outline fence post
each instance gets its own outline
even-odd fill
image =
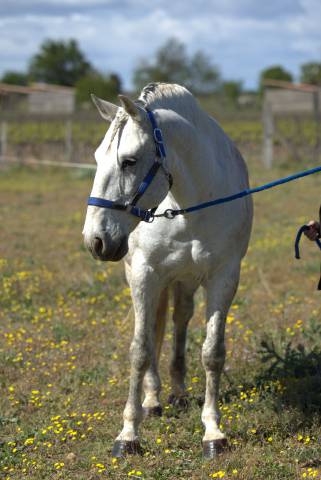
[[[263,133],[264,137],[263,142],[263,162],[266,168],[271,168],[273,163],[273,147],[274,125],[274,121],[271,106],[265,98],[263,109]]]
[[[66,160],[67,162],[71,162],[72,160],[72,122],[70,119],[66,121],[65,128],[65,150]]]
[[[5,158],[7,154],[7,122],[3,121],[1,123],[0,142],[0,161],[5,161]]]
[[[315,147],[315,161],[319,161],[320,152],[321,144],[321,120],[320,101],[321,89],[319,89],[313,92],[313,104],[315,123],[316,138]]]

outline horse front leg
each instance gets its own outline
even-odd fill
[[[158,366],[165,330],[167,317],[168,303],[168,288],[165,288],[161,293],[159,299],[156,317],[155,327],[153,330],[153,343],[151,363],[145,375],[143,384],[145,397],[143,404],[144,414],[146,416],[162,416],[162,409],[159,397],[161,390],[161,383],[158,371]]]
[[[141,402],[142,390],[142,386],[145,373],[152,363],[154,363],[155,351],[153,351],[153,331],[160,292],[159,281],[151,268],[146,267],[142,274],[142,271],[136,276],[132,273],[130,282],[135,316],[135,325],[134,334],[130,349],[130,361],[131,367],[128,399],[123,414],[123,429],[116,439],[112,453],[112,457],[120,457],[126,454],[132,454],[141,453],[140,443],[138,437],[138,428],[143,416],[143,411]]]
[[[205,427],[205,433],[203,439],[203,455],[208,458],[213,458],[227,446],[227,441],[225,435],[220,429],[219,392],[220,379],[225,359],[225,324],[226,316],[238,286],[240,267],[240,262],[237,261],[228,267],[221,268],[219,272],[215,272],[215,276],[209,279],[206,286],[207,296],[207,332],[205,341],[202,348],[202,360],[206,375],[206,387],[205,400],[202,412],[202,421]]]

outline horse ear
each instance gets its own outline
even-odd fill
[[[106,120],[110,122],[112,122],[116,115],[119,107],[94,95],[95,94],[91,94],[91,97],[93,102],[96,106],[101,116]]]
[[[133,118],[134,120],[139,121],[143,118],[143,113],[141,107],[140,107],[134,103],[131,99],[123,95],[117,95],[120,100],[122,106],[129,116]]]

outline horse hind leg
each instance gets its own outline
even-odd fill
[[[168,287],[161,292],[156,317],[154,339],[154,346],[156,354],[153,357],[150,366],[145,374],[143,386],[145,396],[143,404],[144,414],[146,416],[162,416],[162,409],[159,398],[161,387],[161,383],[158,371],[158,364],[165,331],[168,307]]]
[[[174,310],[173,317],[174,327],[173,352],[170,365],[171,387],[171,393],[168,399],[169,403],[180,408],[187,408],[187,400],[185,384],[186,366],[185,355],[187,327],[189,322],[193,315],[194,307],[194,290],[192,291],[187,290],[182,283],[177,283],[174,288]]]

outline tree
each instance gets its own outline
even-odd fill
[[[231,104],[236,105],[237,103],[238,98],[240,95],[242,91],[242,82],[240,81],[234,81],[230,80],[232,81],[227,81],[223,82],[222,88],[224,95],[229,101]]]
[[[140,62],[134,71],[133,82],[138,91],[145,85],[150,82],[165,82],[182,84],[186,86],[196,93],[207,93],[216,89],[219,77],[218,70],[211,63],[209,58],[203,53],[199,51],[191,59],[187,54],[185,45],[175,38],[170,38],[167,42],[156,51],[154,61],[150,62],[144,59]]]
[[[184,45],[175,38],[171,38],[156,52],[155,61],[151,63],[145,60],[142,60],[135,70],[134,73],[134,83],[137,89],[141,89],[146,83],[155,82],[184,83],[188,77],[188,61]]]
[[[76,100],[79,104],[91,101],[90,100],[90,94],[92,93],[107,100],[114,100],[121,91],[121,83],[120,79],[117,74],[112,74],[105,77],[98,73],[94,72],[83,77],[77,82],[75,86],[76,90]]]
[[[197,51],[191,59],[189,67],[189,77],[186,83],[189,88],[193,91],[198,94],[203,94],[210,93],[217,89],[219,85],[220,81],[220,74],[217,68],[212,65],[211,61],[207,55],[200,51]]]
[[[272,66],[262,71],[260,77],[260,92],[263,89],[265,80],[278,80],[291,82],[293,81],[293,77],[291,73],[285,70],[282,66],[276,65],[277,66]]]
[[[310,62],[310,63],[303,64],[301,67],[301,74],[300,78],[303,83],[306,83],[321,86],[321,63],[314,62]]]
[[[31,60],[29,70],[30,77],[34,80],[49,83],[69,86],[73,86],[82,77],[88,74],[92,71],[92,67],[83,54],[75,40],[61,41],[45,40],[40,48],[40,52],[35,55]]]
[[[28,75],[22,72],[10,71],[6,71],[3,76],[1,80],[3,83],[26,86],[28,83]]]

